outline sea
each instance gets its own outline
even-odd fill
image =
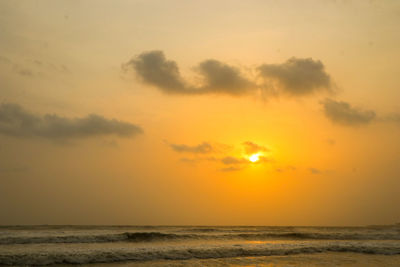
[[[400,224],[387,226],[339,227],[225,226],[78,226],[62,225],[52,226],[48,225],[36,226],[0,226],[0,266],[67,266],[76,265],[97,267],[118,266],[264,266],[272,267],[285,266],[400,266]]]

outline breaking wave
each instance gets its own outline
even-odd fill
[[[117,234],[91,235],[68,235],[54,236],[16,237],[6,237],[0,238],[0,244],[28,244],[51,243],[96,243],[119,242],[129,241],[132,242],[144,242],[169,240],[190,238],[190,235],[183,235],[169,234],[157,232],[128,232],[124,233]]]
[[[156,232],[129,232],[114,234],[77,235],[39,236],[30,237],[28,236],[16,236],[0,237],[0,244],[4,245],[11,244],[29,244],[52,243],[96,243],[119,242],[149,242],[183,240],[267,240],[271,239],[308,240],[400,240],[400,233],[395,234],[391,233],[324,233],[304,233],[300,232],[278,233],[260,233],[208,234],[208,230],[206,234],[179,234]]]
[[[327,246],[313,246],[298,248],[282,248],[278,249],[256,248],[227,247],[207,249],[191,248],[185,248],[169,250],[161,249],[162,250],[130,251],[123,250],[101,251],[88,251],[60,252],[52,254],[33,254],[26,253],[6,255],[0,255],[0,265],[40,265],[63,264],[109,263],[127,261],[175,260],[204,259],[212,259],[234,257],[261,256],[273,256],[303,254],[330,252],[348,252],[365,254],[396,255],[400,254],[400,247],[384,247],[341,245],[329,245]]]

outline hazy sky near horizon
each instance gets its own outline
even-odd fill
[[[293,1],[121,1],[4,0],[0,5],[0,224],[81,224],[324,225],[390,224],[400,221],[400,67],[400,1],[384,1]]]

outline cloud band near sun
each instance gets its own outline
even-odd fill
[[[210,161],[215,163],[220,166],[218,169],[225,172],[230,171],[235,171],[240,170],[252,164],[268,163],[270,159],[265,155],[270,150],[264,146],[248,141],[245,142],[243,142],[239,153],[233,146],[218,144],[214,144],[207,142],[203,142],[199,144],[195,145],[179,144],[167,143],[170,148],[175,152],[182,154],[191,155],[191,157],[185,157],[180,159],[181,162],[190,163],[195,163],[203,161]],[[222,147],[226,149],[221,149]]]

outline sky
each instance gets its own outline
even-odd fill
[[[400,223],[400,75],[399,71],[400,53],[400,3],[396,1],[317,0],[293,1],[254,0],[244,1],[82,0],[78,1],[56,0],[3,0],[0,6],[0,224],[112,224],[155,225],[357,225]]]

